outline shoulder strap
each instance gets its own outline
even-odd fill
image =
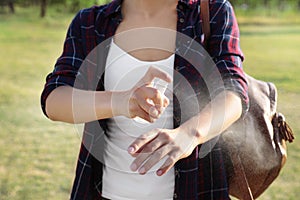
[[[205,46],[206,46],[208,38],[210,37],[210,24],[209,7],[209,0],[201,0],[200,3],[200,9],[201,9],[200,13],[202,21],[202,28],[204,36],[204,41],[203,39]]]

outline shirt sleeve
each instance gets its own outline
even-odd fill
[[[81,28],[80,21],[80,13],[78,13],[73,20],[69,26],[64,44],[63,52],[56,62],[54,69],[46,78],[46,83],[45,83],[43,91],[41,95],[41,106],[44,113],[47,117],[46,111],[46,107],[45,103],[47,98],[52,91],[56,88],[60,86],[68,85],[69,86],[73,86],[80,67],[84,59],[82,40],[80,26]]]
[[[211,34],[210,38],[208,42],[208,51],[214,61],[223,80],[225,89],[237,93],[241,97],[243,109],[243,114],[247,112],[249,104],[248,95],[248,86],[247,82],[242,66],[242,61],[244,60],[244,56],[241,50],[239,40],[239,30],[236,18],[232,7],[229,1],[219,1],[223,3],[215,3],[211,5],[210,10],[210,18]],[[218,87],[215,92],[218,93]]]

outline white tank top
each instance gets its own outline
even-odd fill
[[[108,123],[109,130],[108,133],[109,137],[105,137],[106,147],[104,153],[103,182],[102,193],[103,197],[114,200],[169,200],[173,199],[174,185],[175,183],[174,168],[164,175],[160,177],[156,175],[156,170],[165,162],[165,158],[151,169],[147,174],[141,175],[130,170],[130,166],[134,158],[128,154],[127,150],[130,144],[138,137],[142,134],[156,128],[164,128],[173,129],[173,85],[171,82],[166,89],[165,94],[169,99],[170,103],[160,118],[153,123],[147,123],[121,116],[113,117]],[[105,78],[104,84],[107,91],[122,90],[127,90],[133,87],[144,75],[150,66],[153,66],[163,70],[173,77],[174,54],[166,59],[153,62],[142,61],[134,57],[127,53],[118,46],[112,41],[106,63]]]

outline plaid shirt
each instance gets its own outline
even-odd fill
[[[122,20],[121,9],[122,0],[114,0],[109,4],[82,10],[76,15],[69,28],[65,42],[63,53],[57,61],[54,71],[47,76],[45,87],[41,97],[41,102],[42,108],[45,114],[45,101],[51,91],[60,86],[65,85],[74,86],[75,78],[79,76],[78,70],[86,57],[97,45],[114,35],[119,24]],[[246,112],[248,106],[247,85],[241,64],[243,56],[239,46],[239,31],[232,7],[228,1],[224,0],[210,0],[210,14],[211,36],[208,41],[207,50],[211,56],[224,80],[225,89],[234,91],[241,96],[243,104],[243,111]],[[229,199],[226,172],[224,165],[224,159],[221,152],[221,148],[218,144],[203,158],[199,158],[199,145],[189,157],[178,161],[175,166],[175,178],[174,199],[194,200],[199,199]],[[71,199],[101,199],[102,181],[102,164],[91,152],[92,148],[98,149],[102,144],[97,144],[97,138],[101,133],[97,132],[95,127],[101,125],[105,131],[106,121],[104,120],[85,123],[83,139],[77,165],[76,174],[72,191]],[[201,31],[200,6],[199,0],[179,0],[177,7],[178,20],[177,21],[177,31],[190,37],[201,43],[202,29]],[[184,76],[193,86],[193,88],[202,88],[203,82],[199,81],[201,77],[197,75],[192,65],[180,56],[180,50],[176,53],[174,65],[174,70]],[[180,126],[180,105],[174,98],[174,127]],[[85,80],[90,81],[97,74],[99,69],[90,67],[85,74]],[[105,62],[107,54],[107,50],[100,55],[100,72],[105,66]],[[97,90],[104,90],[103,82],[97,85]],[[181,88],[174,87],[174,93]],[[174,77],[174,85],[177,81]]]

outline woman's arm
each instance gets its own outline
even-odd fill
[[[111,103],[112,96],[112,92],[99,92],[87,91],[76,89],[70,86],[60,86],[53,90],[48,97],[46,101],[46,112],[48,117],[52,120],[57,121],[61,121],[71,123],[81,123],[101,119],[112,117],[114,112]],[[117,98],[123,95],[120,91],[119,93],[114,93],[116,98]],[[117,115],[121,115],[121,113],[114,113]],[[115,112],[120,111],[117,109],[115,109]]]
[[[226,91],[221,93],[212,100],[200,113],[184,123],[179,127],[180,132],[186,132],[196,137],[197,144],[202,144],[213,138],[217,136],[224,131],[237,120],[239,119],[242,113],[242,105],[240,96],[230,91]]]
[[[244,59],[244,56],[240,47],[240,33],[236,17],[232,6],[229,1],[217,1],[210,4],[210,17],[211,35],[207,45],[207,50],[210,55],[214,61],[219,72],[222,77],[224,84],[225,89],[234,92],[240,96],[242,101],[243,114],[247,113],[249,101],[247,92],[248,88],[246,77],[243,68],[242,63]]]
[[[123,115],[132,118],[138,116],[150,122],[156,119],[159,115],[162,107],[168,105],[168,100],[156,89],[152,87],[148,82],[156,77],[164,80],[170,82],[171,78],[164,72],[157,69],[151,68],[134,88],[128,91],[121,92],[99,91],[88,91],[75,89],[74,85],[80,74],[80,69],[83,62],[86,58],[87,48],[84,44],[85,35],[82,35],[82,28],[87,22],[87,18],[84,11],[80,11],[75,17],[69,27],[66,37],[62,54],[55,64],[55,69],[47,77],[45,86],[41,96],[41,103],[43,111],[49,118],[56,121],[60,121],[72,123],[83,123],[119,115]],[[76,88],[86,88],[86,81],[81,82],[79,81],[76,86]],[[149,103],[146,99],[151,99],[155,106]]]
[[[71,123],[83,123],[96,120],[108,118],[121,115],[126,116],[130,118],[139,117],[151,122],[158,118],[163,110],[163,108],[167,106],[170,101],[156,89],[150,85],[154,78],[159,78],[167,82],[171,82],[171,77],[165,72],[151,66],[142,79],[131,89],[127,91],[88,91],[76,89],[70,86],[61,86],[54,89],[49,95],[46,100],[46,106],[45,108],[47,116],[51,119],[57,121],[61,121]],[[148,101],[152,100],[153,104]]]
[[[157,129],[142,135],[131,144],[128,151],[132,156],[136,157],[135,161],[132,163],[131,168],[134,171],[139,170],[139,174],[145,174],[152,167],[164,157],[168,155],[168,159],[165,162],[159,169],[156,174],[160,176],[166,173],[178,160],[189,156],[198,144],[202,144],[221,133],[239,118],[242,112],[242,106],[240,97],[234,93],[226,90],[217,96],[197,115],[187,121],[177,128],[172,130],[166,129]]]

